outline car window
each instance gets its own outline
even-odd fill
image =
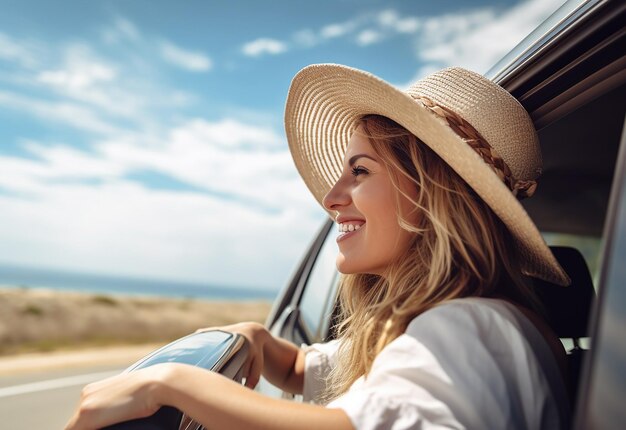
[[[602,245],[602,238],[598,237],[558,233],[543,233],[544,238],[549,246],[565,246],[572,247],[580,251],[584,258],[591,274],[595,289],[597,290],[599,272],[600,256],[600,252]]]
[[[325,337],[334,303],[339,277],[335,267],[335,262],[338,250],[336,243],[336,235],[334,229],[331,229],[324,242],[317,256],[308,278],[300,300],[299,308],[303,323],[306,325],[307,331],[311,334],[313,342],[320,341]]]

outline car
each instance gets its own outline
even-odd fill
[[[544,160],[544,170],[535,196],[522,202],[550,245],[570,245],[566,248],[555,247],[554,252],[574,281],[570,288],[549,288],[548,297],[542,297],[552,324],[568,351],[575,428],[613,428],[618,422],[626,422],[626,413],[622,405],[626,392],[626,339],[622,334],[626,326],[626,122],[626,1],[581,0],[566,3],[485,74],[513,94],[528,111],[538,132]],[[337,250],[333,222],[329,219],[321,227],[294,273],[277,298],[266,324],[273,334],[300,345],[332,340],[339,278],[334,263]],[[272,396],[293,397],[262,380],[257,390]]]
[[[544,169],[535,197],[522,202],[573,281],[569,288],[538,286],[550,322],[568,350],[574,429],[613,428],[626,421],[626,409],[621,406],[626,394],[626,338],[622,334],[626,327],[626,38],[626,2],[618,0],[569,0],[489,71],[486,75],[513,94],[530,114],[538,132],[544,160]],[[271,332],[298,345],[333,340],[337,311],[337,292],[340,278],[335,266],[336,249],[334,223],[330,219],[322,225],[290,279],[276,298],[265,325]],[[245,354],[246,347],[228,357],[235,365],[223,366],[234,380],[240,379],[241,354]],[[298,400],[262,379],[255,389],[267,395]],[[187,419],[178,415],[172,428],[203,428]],[[118,429],[169,428],[139,421],[132,426],[120,425]],[[186,346],[173,355],[167,355],[167,361],[190,356],[194,347]],[[182,344],[175,343],[159,351],[168,351]]]

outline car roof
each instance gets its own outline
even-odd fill
[[[544,159],[544,168],[536,196],[522,203],[542,231],[598,236],[602,234],[604,222],[626,107],[623,102],[626,98],[626,58],[623,47],[626,43],[625,19],[626,3],[603,0],[569,0],[507,55],[487,72],[486,76],[498,83],[514,95],[530,114],[538,131]]]

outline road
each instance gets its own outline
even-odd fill
[[[4,430],[31,430],[35,429],[48,430],[63,429],[76,405],[80,395],[81,388],[88,383],[119,373],[123,369],[118,366],[99,366],[95,367],[83,367],[73,370],[69,369],[43,372],[36,372],[15,376],[0,376],[0,428]]]
[[[147,346],[111,349],[102,349],[72,354],[44,354],[5,359],[0,359],[0,430],[54,430],[63,429],[71,415],[78,401],[82,387],[89,383],[118,373],[154,348],[152,344]]]

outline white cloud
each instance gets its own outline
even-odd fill
[[[336,24],[333,24],[326,26],[322,29],[320,33],[322,37],[327,38],[335,38],[344,35],[347,31],[344,26],[343,26]]]
[[[120,34],[124,35],[127,39],[132,40],[137,40],[141,37],[137,28],[132,22],[127,19],[122,17],[118,17],[115,21],[115,27]]]
[[[173,142],[210,142],[212,146],[219,146],[225,148],[259,148],[268,149],[280,147],[283,143],[283,139],[278,136],[273,130],[248,125],[232,119],[226,119],[216,122],[210,122],[200,119],[195,119],[176,129],[171,132]]]
[[[101,119],[97,113],[87,107],[64,101],[56,102],[34,98],[15,93],[0,91],[0,105],[7,109],[27,113],[36,117],[44,122],[53,123],[58,122],[75,129],[88,131],[100,134],[110,134],[119,130],[116,127],[108,122]]]
[[[38,171],[38,177],[42,179],[75,179],[98,178],[102,179],[113,178],[123,174],[126,170],[124,165],[114,160],[108,160],[103,158],[96,152],[88,152],[60,144],[52,145],[48,144],[46,145],[33,141],[26,141],[23,145],[26,150],[44,163],[45,168]]]
[[[435,69],[456,65],[483,73],[501,58],[562,4],[562,0],[528,0],[500,13],[492,8],[485,8],[461,11],[457,13],[431,17],[424,20],[416,39],[416,54],[419,60],[427,64],[416,75],[413,80],[418,79]]]
[[[304,29],[297,32],[293,35],[293,39],[295,43],[301,46],[306,47],[313,47],[319,43],[318,37],[316,35],[312,30],[308,29]]]
[[[113,80],[117,77],[117,72],[114,67],[106,64],[88,60],[88,50],[82,47],[71,48],[66,68],[57,70],[44,70],[38,74],[37,79],[39,82],[71,91],[81,90],[95,85],[102,82],[109,82]]]
[[[419,28],[420,24],[419,20],[415,18],[409,18],[398,21],[396,24],[396,30],[401,33],[412,33],[416,32]]]
[[[137,135],[126,135],[99,142],[88,152],[61,145],[52,146],[30,142],[23,143],[35,159],[23,159],[0,156],[0,188],[10,193],[0,196],[0,235],[5,245],[0,251],[0,261],[27,264],[36,261],[43,266],[64,267],[70,260],[76,269],[128,275],[161,277],[219,283],[271,287],[276,288],[284,283],[291,267],[321,222],[323,215],[297,175],[285,145],[280,145],[281,138],[273,130],[227,119],[216,122],[194,119],[169,130],[161,141],[147,144]],[[159,172],[193,187],[189,192],[152,189],[129,179],[127,175],[145,170]],[[89,184],[88,179],[100,179],[97,184]],[[260,251],[271,246],[272,252]]]
[[[307,29],[294,34],[293,39],[296,45],[306,48],[318,45],[321,41],[345,37],[357,31],[354,41],[358,46],[366,47],[390,38],[402,35],[413,35],[418,60],[425,64],[415,77],[420,78],[428,71],[455,64],[480,71],[493,64],[513,47],[551,13],[561,6],[562,0],[528,0],[506,10],[487,7],[460,10],[457,12],[427,17],[402,15],[394,9],[388,9],[373,13],[363,13],[350,20],[323,26],[317,33]]]
[[[304,48],[310,48],[316,46],[322,42],[348,36],[358,29],[359,26],[366,21],[362,15],[358,17],[341,23],[334,23],[323,26],[319,31],[314,31],[310,29],[303,29],[293,34],[292,39],[295,45]],[[357,43],[363,46],[372,43],[371,39],[374,37],[375,30],[366,30],[358,35],[356,39]]]
[[[357,44],[361,46],[367,46],[378,42],[384,38],[382,34],[376,31],[372,30],[364,30],[358,34],[357,39]]]
[[[283,53],[287,51],[287,46],[285,43],[275,39],[265,38],[260,38],[245,44],[242,49],[243,53],[248,56],[256,57],[260,56],[264,54],[268,54],[275,55]]]
[[[103,33],[100,42],[59,44],[39,42],[47,56],[41,61],[30,61],[22,43],[5,37],[2,61],[13,61],[16,70],[3,71],[0,80],[13,86],[0,88],[0,109],[18,112],[54,129],[56,142],[21,139],[11,144],[19,146],[25,157],[0,154],[0,229],[2,262],[123,275],[162,277],[183,280],[279,288],[324,217],[297,174],[279,127],[252,125],[280,123],[272,114],[237,110],[217,122],[191,116],[177,107],[197,101],[193,96],[175,88],[162,78],[161,48],[164,43],[171,53],[193,54],[144,33],[129,21],[119,18]],[[257,46],[258,54],[282,51],[286,44]],[[206,62],[174,55],[196,68],[206,67]],[[119,43],[112,57],[110,46],[100,50],[103,44]],[[270,242],[272,252],[266,252]]]
[[[111,25],[103,29],[101,34],[104,42],[108,44],[113,44],[126,41],[137,42],[141,39],[141,35],[137,27],[129,19],[122,17],[117,17]]]
[[[98,147],[98,157],[113,162],[116,166],[123,165],[128,170],[147,170],[161,172],[180,181],[208,191],[215,191],[243,199],[254,205],[278,210],[282,207],[281,200],[301,199],[293,195],[291,191],[300,180],[293,168],[291,158],[282,140],[272,129],[254,126],[231,119],[214,122],[210,122],[200,119],[194,119],[169,131],[165,140],[155,145],[139,145],[133,140],[113,140],[101,143]],[[273,190],[277,192],[259,193],[259,190]],[[70,166],[65,166],[58,171],[66,171]]]
[[[394,10],[385,10],[379,13],[377,18],[379,23],[383,26],[393,26],[398,20],[398,13]]]
[[[322,28],[320,32],[321,37],[328,39],[340,37],[345,35],[353,31],[357,25],[357,21],[351,20],[353,21],[347,21],[343,23],[336,23],[328,25]]]
[[[15,62],[24,67],[31,68],[37,65],[39,61],[37,57],[40,52],[40,50],[38,46],[32,42],[21,40],[16,40],[3,33],[0,33],[0,60]]]
[[[377,17],[378,22],[382,27],[391,29],[399,33],[414,33],[419,29],[420,23],[419,19],[415,17],[409,17],[401,18],[395,10],[386,10],[379,13]]]
[[[265,215],[236,203],[195,194],[152,190],[127,182],[111,182],[96,188],[79,185],[49,186],[39,199],[10,199],[0,195],[0,203],[5,209],[0,214],[0,232],[4,245],[0,251],[0,260],[16,263],[37,263],[42,266],[65,267],[70,260],[76,268],[114,275],[118,274],[169,278],[223,284],[278,288],[284,284],[290,267],[321,221],[321,216],[310,217],[301,211],[290,208],[278,214]]]
[[[160,44],[160,51],[163,58],[170,63],[187,70],[197,72],[202,72],[210,70],[213,65],[211,59],[204,54],[187,50],[177,46],[170,42],[165,41]]]
[[[153,128],[156,122],[151,119],[154,111],[159,109],[186,106],[194,101],[193,95],[161,85],[155,75],[156,65],[137,65],[143,61],[134,56],[122,61],[104,58],[96,52],[94,47],[85,43],[74,43],[64,46],[47,49],[55,54],[56,63],[35,71],[31,79],[12,80],[16,83],[31,90],[36,87],[38,95],[29,98],[29,103],[20,103],[20,108],[26,111],[35,114],[44,106],[66,105],[70,99],[77,110],[90,111],[93,118],[114,128],[114,124],[131,122],[146,128]],[[82,124],[70,124],[74,127],[81,128]],[[55,97],[49,98],[50,93]]]
[[[327,41],[346,37],[356,32],[358,32],[354,40],[358,46],[365,47],[377,43],[391,36],[399,34],[409,34],[417,32],[421,25],[420,19],[410,16],[400,16],[397,11],[389,9],[376,13],[363,13],[352,19],[343,22],[330,24],[323,26],[317,33],[309,29],[304,29],[295,33],[292,38],[295,44],[304,48],[309,48],[317,45],[323,41]]]
[[[160,110],[169,110],[188,105],[194,101],[194,96],[159,83],[158,65],[145,60],[147,56],[133,52],[126,52],[121,59],[104,58],[92,43],[75,42],[56,46],[33,41],[33,46],[39,46],[48,56],[34,67],[2,72],[0,80],[13,86],[11,90],[0,90],[0,107],[23,113],[46,123],[102,135],[128,133],[140,127],[143,134],[157,133],[162,125],[157,116]],[[131,35],[130,29],[125,31]]]

